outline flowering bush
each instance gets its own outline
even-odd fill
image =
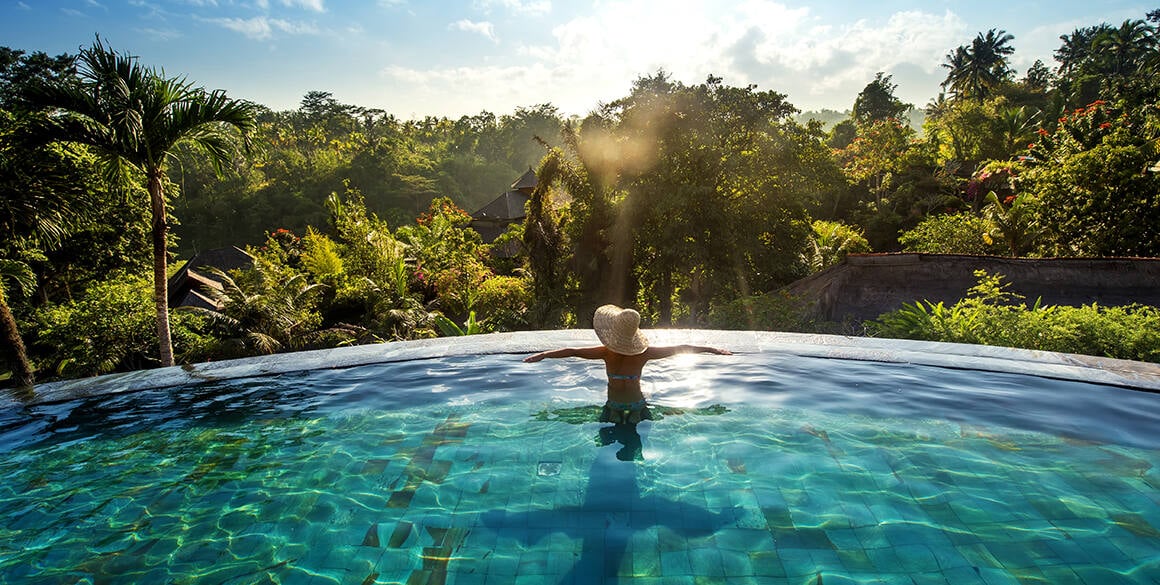
[[[260,252],[268,257],[292,268],[296,268],[300,266],[303,249],[301,239],[288,229],[280,228],[266,234],[267,238],[265,244],[260,248]]]
[[[1060,118],[1059,127],[1053,132],[1040,133],[1031,151],[1032,161],[1027,165],[1025,189],[1037,198],[1045,227],[1052,235],[1047,253],[1059,255],[1102,256],[1152,256],[1160,254],[1160,174],[1145,171],[1160,155],[1160,146],[1144,121],[1153,111],[1152,107],[1122,112],[1101,101],[1097,101],[1084,108],[1077,109]]]
[[[994,192],[1002,198],[1013,197],[1017,189],[1017,172],[1013,164],[1007,161],[993,161],[979,168],[967,183],[964,193],[966,201],[972,203],[979,201],[988,193]]]
[[[1045,162],[1057,160],[1062,156],[1092,149],[1118,128],[1130,128],[1131,125],[1127,114],[1113,109],[1104,100],[1097,100],[1083,108],[1078,108],[1060,118],[1056,129],[1053,133],[1041,128],[1037,130],[1037,141],[1028,145],[1032,162]]]

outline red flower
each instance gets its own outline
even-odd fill
[[[1111,123],[1108,122],[1104,122],[1099,125],[1099,129],[1107,129],[1111,127]]]
[[[1016,198],[1014,195],[1010,195],[1004,198],[1004,204],[1010,205],[1015,199]]]
[[[1037,133],[1041,136],[1047,136],[1048,132],[1044,129],[1042,128],[1038,128]]]

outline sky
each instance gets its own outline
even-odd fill
[[[98,33],[113,49],[135,55],[145,65],[277,110],[296,109],[308,90],[328,91],[341,103],[382,109],[404,120],[440,115],[455,118],[487,111],[499,116],[550,102],[565,116],[584,115],[606,103],[628,95],[635,80],[664,70],[677,82],[697,85],[713,74],[727,84],[781,92],[801,111],[850,110],[858,93],[881,71],[891,76],[899,98],[920,108],[938,94],[946,54],[992,27],[1014,35],[1012,65],[1021,74],[1037,59],[1054,68],[1052,52],[1060,46],[1059,36],[1084,26],[1142,18],[1154,5],[1120,1],[1036,0],[915,1],[615,0],[0,0],[0,46],[55,55],[91,45]]]

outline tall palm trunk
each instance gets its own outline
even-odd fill
[[[168,312],[167,269],[167,216],[162,179],[164,171],[159,167],[150,170],[148,178],[148,190],[150,195],[152,218],[152,236],[154,268],[154,292],[161,364],[163,367],[175,365]]]
[[[23,388],[31,387],[34,382],[34,373],[27,356],[26,349],[12,313],[7,303],[2,290],[0,290],[0,335],[4,340],[4,346],[9,359],[14,369],[13,375],[17,386]]]

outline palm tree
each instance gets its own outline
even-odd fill
[[[947,78],[942,85],[952,91],[956,97],[969,97],[981,102],[998,86],[1010,78],[1011,71],[1008,65],[1008,56],[1014,53],[1014,48],[1008,44],[1015,37],[1002,30],[991,29],[985,33],[980,32],[968,47],[961,46],[946,56],[946,61],[942,66],[949,70]]]
[[[586,151],[579,129],[568,123],[562,131],[563,148],[549,147],[536,172],[538,183],[528,204],[528,216],[525,221],[524,242],[528,252],[536,297],[542,302],[537,319],[549,325],[562,314],[563,307],[571,300],[573,310],[581,326],[588,326],[596,306],[605,302],[624,303],[624,284],[631,267],[631,231],[615,229],[618,217],[614,178],[604,170],[612,166],[600,153]],[[572,198],[572,225],[566,226],[552,205],[552,192],[559,187]],[[571,295],[567,292],[566,275],[569,260],[578,284],[578,294]],[[604,130],[593,128],[588,134],[595,134]]]
[[[16,385],[21,388],[31,387],[34,382],[34,370],[27,355],[25,345],[7,301],[7,291],[6,280],[12,280],[25,295],[35,287],[35,276],[27,264],[14,260],[0,259],[0,336],[8,353],[8,359],[12,362],[15,369],[13,373]]]
[[[209,92],[181,78],[167,78],[152,69],[143,67],[135,57],[117,52],[104,45],[99,36],[91,47],[81,50],[78,60],[78,80],[43,85],[32,92],[32,102],[55,112],[54,128],[60,141],[88,144],[101,154],[111,176],[122,180],[133,170],[144,175],[150,199],[152,230],[154,291],[161,364],[170,367],[174,361],[169,325],[167,294],[167,240],[168,224],[165,194],[166,165],[178,146],[187,143],[203,150],[218,169],[231,158],[235,151],[234,129],[246,137],[256,124],[257,107],[251,103],[229,99],[221,89]]]
[[[963,46],[959,46],[953,52],[949,53],[945,56],[945,61],[941,66],[948,69],[947,78],[940,84],[944,89],[948,90],[957,97],[967,94],[967,73],[970,62],[970,57],[967,48]]]
[[[1122,93],[1130,77],[1135,75],[1140,68],[1148,65],[1149,58],[1155,51],[1157,44],[1156,30],[1142,20],[1125,20],[1119,28],[1108,28],[1092,40],[1092,52],[1098,63],[1099,70],[1107,81],[1111,82],[1116,91]]]
[[[1098,27],[1087,27],[1075,29],[1070,35],[1060,35],[1061,47],[1054,52],[1054,59],[1059,62],[1059,74],[1063,77],[1068,77],[1077,73],[1083,64],[1091,55],[1093,39],[1101,35],[1110,28],[1105,24]]]
[[[1007,155],[1026,149],[1028,143],[1034,141],[1036,128],[1041,116],[1042,112],[1038,110],[1032,110],[1025,106],[1020,106],[1016,108],[1008,107],[999,111],[996,121],[996,127],[1002,141],[1002,145]]]
[[[88,194],[92,177],[84,172],[76,154],[63,149],[46,146],[37,129],[36,114],[16,115],[0,108],[0,232],[6,236],[0,244],[0,334],[4,341],[3,350],[14,367],[15,382],[22,387],[30,387],[34,382],[34,369],[28,358],[23,341],[8,303],[11,292],[17,290],[26,296],[36,290],[36,276],[27,262],[44,259],[42,253],[59,245],[68,234],[75,230],[93,208]],[[14,283],[16,288],[7,288]]]

